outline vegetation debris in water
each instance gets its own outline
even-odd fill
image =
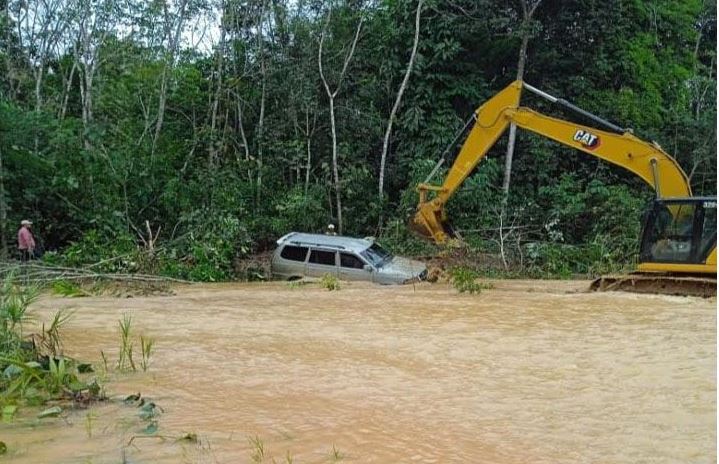
[[[339,279],[335,276],[331,274],[326,274],[322,276],[320,282],[320,286],[328,290],[329,291],[333,291],[340,290],[340,283]]]
[[[93,401],[102,400],[104,395],[96,379],[89,381],[83,380],[81,376],[88,371],[87,365],[63,355],[61,329],[70,320],[72,313],[65,310],[56,311],[49,325],[43,324],[40,334],[33,334],[29,337],[32,341],[28,342],[22,327],[29,319],[27,312],[28,306],[37,299],[38,287],[17,285],[14,273],[6,275],[0,287],[0,366],[0,401],[3,405],[3,420],[8,421],[13,419],[17,405],[40,406],[51,400],[83,405]],[[41,412],[38,417],[51,417],[62,412],[59,405]],[[79,365],[84,365],[80,373]]]
[[[454,288],[461,293],[465,293],[466,292],[471,294],[480,293],[482,290],[494,288],[491,284],[480,282],[478,280],[480,276],[477,272],[467,268],[461,267],[452,269],[451,274],[451,282]]]
[[[37,416],[39,419],[51,417],[56,417],[60,415],[62,413],[63,409],[59,406],[55,406],[44,410],[40,412]]]

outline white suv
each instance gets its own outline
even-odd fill
[[[273,254],[271,265],[273,276],[280,279],[291,280],[307,277],[321,277],[327,274],[333,275],[342,280],[355,280],[370,281],[382,284],[402,284],[426,279],[427,271],[424,263],[393,255],[371,240],[340,236],[311,234],[292,232],[277,240],[278,247]]]

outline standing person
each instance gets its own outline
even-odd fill
[[[18,248],[21,254],[21,261],[25,262],[34,257],[36,244],[31,230],[32,222],[28,220],[21,220],[21,227],[18,232]]]

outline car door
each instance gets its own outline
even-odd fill
[[[363,281],[373,281],[373,274],[370,270],[365,268],[366,262],[356,255],[348,252],[339,252],[339,278],[343,280],[354,281],[362,280]]]
[[[311,248],[306,270],[306,275],[310,277],[321,277],[327,274],[338,276],[337,256],[337,252],[333,250]]]

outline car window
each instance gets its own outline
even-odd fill
[[[375,266],[380,267],[386,263],[392,260],[393,256],[391,253],[381,247],[377,243],[373,243],[370,247],[360,253],[362,256]]]
[[[307,255],[308,247],[304,247],[294,246],[289,245],[285,246],[281,252],[280,256],[284,259],[295,261],[299,261],[304,262]]]
[[[312,249],[309,260],[310,263],[325,265],[334,266],[336,265],[335,258],[335,251],[327,251]]]
[[[364,265],[363,261],[354,255],[346,253],[340,253],[340,263],[341,267],[359,269],[363,269]]]

